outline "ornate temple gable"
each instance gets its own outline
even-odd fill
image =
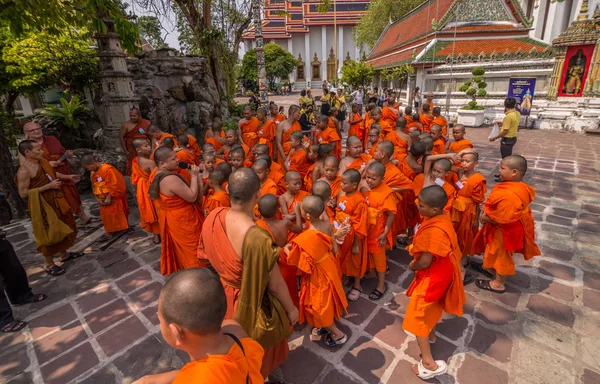
[[[578,18],[570,24],[568,28],[552,41],[552,45],[555,47],[564,47],[574,45],[595,44],[600,37],[600,10],[597,8],[594,13],[592,19],[588,18],[588,1],[584,0]]]
[[[475,23],[479,23],[496,24],[504,22],[514,23],[528,28],[532,26],[533,18],[527,19],[518,1],[516,0],[479,0],[475,1],[467,0],[456,0],[438,23],[438,30],[450,28],[456,21],[460,25]]]

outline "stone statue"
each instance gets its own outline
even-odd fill
[[[582,81],[587,61],[587,57],[584,55],[582,50],[580,48],[574,56],[570,58],[567,69],[565,80],[563,86],[562,93],[569,95],[576,95],[581,93]]]

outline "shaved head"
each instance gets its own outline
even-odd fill
[[[269,163],[264,159],[258,159],[253,163],[252,167],[253,169],[256,168],[265,170],[269,169]]]
[[[225,132],[225,135],[233,135],[234,137],[238,137],[238,135],[237,131],[233,130],[234,129],[230,129]]]
[[[325,205],[322,199],[317,196],[310,195],[305,197],[302,201],[302,209],[313,218],[318,218],[324,211]]]
[[[473,151],[474,152],[464,152],[462,155],[462,157],[467,156],[471,156],[471,157],[473,161],[477,161],[479,160],[479,156],[477,152]]]
[[[238,154],[242,156],[244,159],[246,154],[244,150],[241,146],[234,146],[230,151],[228,155],[228,159],[229,158],[234,154]]]
[[[147,132],[150,133],[155,133],[162,132],[162,131],[158,126],[152,125],[150,127],[149,125]]]
[[[434,143],[434,142],[429,133],[424,133],[428,136],[426,137],[422,137],[420,141],[423,142],[426,146],[426,151],[430,151],[433,149]]]
[[[328,155],[330,155],[333,151],[333,147],[330,145],[332,144],[319,144],[319,147],[318,152],[319,158],[323,158]]]
[[[370,164],[367,170],[372,172],[379,176],[383,177],[385,174],[385,167],[382,163],[378,162],[375,161]]]
[[[433,164],[437,165],[447,172],[451,170],[452,166],[452,163],[447,159],[439,159]]]
[[[431,126],[430,131],[431,133],[431,131],[435,131],[437,133],[441,133],[442,129],[443,128],[439,125],[435,124]]]
[[[432,110],[432,114],[437,115],[435,116],[439,116],[441,113],[441,108],[439,106],[435,106]]]
[[[319,197],[324,200],[329,200],[331,197],[331,188],[330,184],[323,180],[318,180],[313,184],[312,189],[312,194]]]
[[[394,151],[394,146],[392,142],[387,140],[384,140],[377,144],[377,148],[381,151],[387,156],[391,157],[393,155]]]
[[[352,146],[353,143],[359,142],[363,143],[362,142],[357,136],[349,136],[347,139],[346,146],[348,147]]]
[[[279,206],[278,205],[278,200],[276,196],[272,194],[266,194],[259,199],[258,204],[258,209],[262,217],[269,219],[275,217],[278,211]]]
[[[447,202],[448,198],[447,194],[443,188],[437,185],[432,185],[422,189],[418,196],[420,201],[427,205],[431,207],[436,208],[443,210]]]
[[[175,141],[171,137],[167,137],[161,141],[161,145],[165,147],[167,147],[173,149],[175,145]]]
[[[180,144],[182,146],[187,146],[189,143],[189,138],[187,134],[183,134],[185,135],[179,135],[177,138],[178,144]]]
[[[229,181],[228,186],[230,198],[232,203],[242,204],[250,202],[260,189],[260,179],[250,168],[241,168],[234,171],[229,177]]]
[[[192,333],[200,335],[216,334],[220,331],[227,309],[227,302],[223,286],[218,275],[207,268],[195,268],[180,271],[168,280],[162,289],[159,298],[159,311],[166,323],[180,326]]]
[[[215,170],[219,171],[223,173],[226,179],[228,179],[232,172],[232,169],[229,163],[225,162],[224,162],[217,165],[216,164]]]
[[[330,156],[326,158],[324,162],[325,165],[331,164],[334,165],[339,168],[339,161],[336,157],[332,156]]]
[[[203,145],[203,148],[204,152],[213,152],[215,151],[215,147],[211,144],[209,143],[207,143]]]
[[[266,161],[268,165],[267,167],[270,168],[272,163],[272,161],[269,155],[267,154],[260,154],[256,156],[256,159],[261,159]]]
[[[524,176],[527,171],[527,161],[523,156],[517,155],[512,155],[502,159],[502,161],[509,169],[513,170],[517,170],[521,176],[521,177]]]
[[[218,170],[214,170],[209,174],[209,178],[214,184],[221,185],[226,181],[226,179],[224,173]]]
[[[355,169],[347,169],[342,175],[342,177],[346,178],[352,183],[360,183],[361,179],[361,174]]]
[[[290,137],[294,139],[294,140],[301,141],[303,140],[304,136],[301,131],[296,131],[292,133]]]
[[[24,140],[19,144],[18,149],[19,153],[24,156],[26,151],[30,151],[34,149],[35,144],[37,144],[37,142],[33,140]],[[88,156],[90,155],[85,155]]]
[[[296,171],[288,171],[285,176],[285,181],[289,183],[290,183],[295,180],[302,180],[301,174]]]
[[[140,147],[148,142],[147,139],[137,138],[138,139],[134,139],[132,143],[133,148],[136,149],[140,148]]]
[[[426,151],[426,145],[427,144],[422,141],[418,141],[412,143],[409,150],[412,156],[417,157],[417,158],[423,155]]]
[[[407,123],[407,121],[405,117],[401,116],[396,120],[395,126],[396,125],[397,128],[401,128],[403,129],[406,127]]]
[[[162,162],[166,161],[173,152],[173,149],[172,149],[168,147],[158,147],[154,152],[154,159],[157,166]]]
[[[254,152],[258,155],[259,154],[268,154],[269,152],[269,147],[265,144],[256,144],[253,148]]]
[[[427,103],[426,103],[422,105],[423,112],[428,113],[430,110],[430,105]]]
[[[81,160],[81,164],[82,166],[86,166],[91,165],[91,164],[96,162],[96,160],[93,156],[88,154],[89,155],[84,155]]]

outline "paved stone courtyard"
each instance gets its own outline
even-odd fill
[[[522,130],[515,150],[529,159],[528,182],[538,190],[533,208],[536,221],[537,240],[544,255],[526,263],[517,255],[518,273],[508,280],[506,293],[502,295],[479,291],[473,284],[467,286],[467,302],[464,317],[447,316],[438,327],[438,341],[432,346],[435,358],[449,360],[449,373],[428,382],[469,384],[536,383],[584,384],[600,383],[600,272],[600,198],[599,155],[595,150],[600,144],[600,138],[552,131]],[[97,384],[130,383],[141,376],[181,367],[188,360],[185,354],[170,348],[161,338],[156,313],[158,293],[165,280],[158,271],[160,251],[139,228],[127,238],[122,238],[104,251],[99,251],[94,241],[104,232],[99,225],[80,228],[77,248],[87,250],[84,257],[66,263],[67,274],[56,278],[47,277],[42,268],[42,257],[36,254],[29,222],[23,221],[5,227],[28,273],[33,292],[46,293],[50,297],[41,303],[15,308],[16,316],[30,323],[22,333],[0,335],[0,383],[89,383]],[[405,251],[396,250],[390,256],[389,291],[378,304],[367,299],[375,281],[367,282],[362,298],[348,307],[348,313],[341,321],[341,328],[350,335],[348,343],[333,350],[309,340],[309,327],[295,331],[290,340],[292,351],[281,371],[286,383],[421,383],[412,373],[411,365],[419,360],[417,342],[402,331],[401,326],[408,298],[403,295],[412,277],[406,266],[410,258]],[[492,188],[499,161],[499,143],[487,143],[488,129],[468,129],[467,136],[476,144],[481,156],[479,171],[488,176],[488,189]],[[88,198],[86,205],[90,213],[97,214],[97,208]],[[285,105],[295,101],[296,96],[283,100]]]

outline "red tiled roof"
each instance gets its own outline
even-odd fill
[[[372,60],[368,60],[368,64],[373,65],[377,69],[394,65],[396,65],[401,62],[412,59],[413,51],[410,49],[403,52],[393,54]],[[417,49],[417,53],[423,48],[421,47]]]
[[[454,55],[463,54],[463,55],[471,53],[477,55],[482,52],[487,55],[492,53],[494,51],[500,55],[504,53],[507,50],[512,53],[517,52],[519,48],[524,52],[529,52],[533,48],[538,52],[542,52],[547,48],[541,44],[543,43],[535,44],[527,39],[522,39],[509,38],[505,39],[493,39],[471,40],[457,40],[454,46]],[[435,53],[435,56],[440,56],[445,57],[452,54],[453,50],[453,44],[451,43],[446,46]]]
[[[455,0],[431,0],[430,2],[426,2],[388,28],[383,35],[371,54],[371,56],[375,56],[379,54],[399,46],[431,31],[432,27],[431,23],[433,19],[439,20],[444,16]]]

